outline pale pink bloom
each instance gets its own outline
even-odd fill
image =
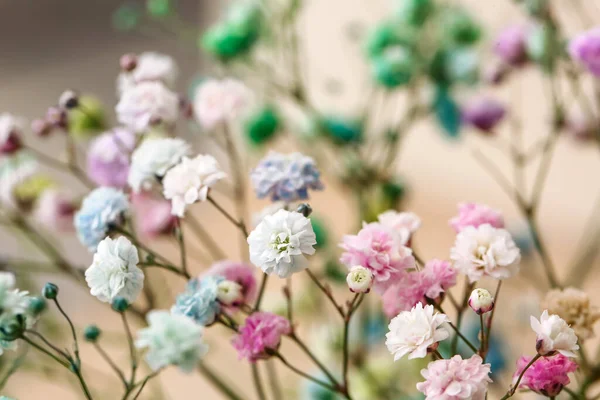
[[[59,232],[70,232],[74,230],[73,217],[77,208],[71,196],[54,189],[44,190],[36,202],[36,208],[34,216],[36,220],[47,228]]]
[[[142,82],[155,81],[160,82],[172,89],[174,89],[178,74],[178,68],[172,57],[163,54],[152,52],[144,52],[137,56],[133,55],[127,55],[122,58],[122,61],[127,61],[126,69],[118,77],[117,83],[119,95]]]
[[[257,291],[257,285],[253,267],[245,263],[223,260],[213,264],[202,276],[222,276],[227,280],[235,282],[242,287],[243,303],[248,304],[252,304],[256,297]]]
[[[533,330],[537,335],[536,342],[536,348],[539,354],[543,356],[549,356],[558,352],[563,355],[569,357],[576,357],[575,351],[579,349],[577,342],[577,337],[574,331],[563,319],[556,315],[549,315],[547,310],[544,310],[539,320],[532,316],[530,318],[531,326]]]
[[[345,251],[339,260],[349,268],[359,265],[369,269],[373,275],[375,292],[382,293],[390,286],[395,283],[403,276],[406,269],[415,266],[415,260],[411,249],[402,245],[398,237],[389,229],[378,223],[364,224],[358,235],[345,235],[340,245]]]
[[[171,233],[177,222],[177,218],[171,214],[171,203],[163,198],[155,195],[149,191],[142,191],[138,193],[132,192],[130,198],[135,215],[136,230],[146,237],[155,237],[164,234]]]
[[[210,79],[198,86],[194,96],[193,106],[196,117],[201,126],[206,129],[212,129],[221,123],[228,122],[241,116],[248,108],[252,98],[250,90],[240,81],[233,79],[226,79],[222,80]]]
[[[514,66],[519,66],[525,63],[527,61],[526,40],[531,27],[524,25],[514,25],[508,27],[501,32],[496,39],[494,49],[496,54],[507,64]]]
[[[428,261],[420,272],[421,278],[421,285],[424,291],[425,296],[431,299],[436,299],[444,292],[456,285],[456,279],[459,272],[453,267],[449,261],[433,259]]]
[[[277,350],[280,344],[282,336],[291,333],[291,327],[290,322],[285,318],[268,312],[257,312],[246,318],[245,325],[240,328],[240,334],[233,339],[232,344],[237,350],[240,359],[245,358],[252,362],[269,357],[268,350]]]
[[[600,27],[596,27],[580,34],[569,42],[568,49],[570,55],[572,59],[579,62],[585,66],[587,70],[595,76],[600,78]]]
[[[152,81],[145,81],[129,88],[122,95],[116,107],[117,120],[136,133],[144,133],[153,125],[159,124],[174,125],[179,115],[179,97],[160,82]]]
[[[118,188],[123,188],[127,185],[127,181],[129,170],[129,156],[135,146],[135,134],[124,128],[116,128],[111,131],[103,133],[92,141],[89,148],[87,159],[87,175],[93,182],[99,186],[108,186]]]
[[[449,359],[438,360],[430,363],[427,368],[420,371],[426,381],[417,383],[417,389],[424,394],[426,400],[484,400],[486,396],[488,384],[493,381],[489,378],[490,370],[490,364],[483,364],[482,358],[475,354],[471,358],[463,360],[460,355],[456,355]]]
[[[400,237],[400,242],[404,245],[409,245],[410,240],[412,235],[418,230],[421,225],[421,220],[417,215],[411,212],[397,212],[393,210],[388,210],[378,216],[378,220],[382,225],[387,227],[397,233]]]
[[[504,228],[504,220],[502,214],[498,211],[482,204],[472,203],[462,203],[458,205],[459,214],[450,220],[449,223],[457,233],[461,231],[468,226],[472,226],[476,228],[481,225],[486,223],[496,228]]]
[[[564,356],[560,353],[552,357],[543,357],[534,362],[524,373],[519,387],[531,390],[547,397],[555,397],[562,391],[563,387],[567,386],[570,382],[568,374],[574,372],[578,367],[577,363]],[[522,371],[529,363],[533,357],[522,356],[517,362],[517,369],[513,377],[513,385],[515,384]]]

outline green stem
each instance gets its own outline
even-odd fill
[[[127,337],[129,347],[131,363],[131,374],[128,386],[132,386],[135,381],[135,377],[137,368],[138,367],[137,356],[136,352],[132,333],[129,325],[127,319],[125,312],[120,312],[121,316],[124,327]]]
[[[269,275],[265,273],[263,273],[262,281],[256,301],[254,308],[255,312],[259,310],[266,287]]]
[[[200,373],[217,389],[229,400],[243,400],[242,396],[238,394],[235,390],[231,388],[229,384],[227,383],[211,369],[202,362],[198,364],[197,368]]]
[[[262,400],[266,400],[265,390],[264,389],[258,368],[257,364],[255,363],[251,363],[251,368],[252,376],[255,388],[259,399]]]
[[[207,199],[214,207],[234,225],[239,228],[246,238],[249,236],[247,229],[243,220],[238,220],[234,217],[220,205],[209,195]]]
[[[330,289],[325,287],[315,276],[310,269],[305,269],[310,278],[325,295],[335,308],[339,315],[343,318],[345,318],[344,312],[342,308],[336,301],[332,294]]]
[[[54,298],[53,300],[55,304],[59,311],[67,321],[71,331],[72,336],[74,343],[74,351],[76,360],[78,364],[80,364],[80,360],[78,342],[76,333],[75,328],[71,320],[68,316],[67,314],[60,305],[58,298]]]
[[[525,367],[521,372],[518,377],[517,381],[515,383],[507,393],[501,399],[501,400],[505,400],[513,396],[516,391],[517,390],[522,379],[525,373],[529,367],[541,357],[538,353],[536,356],[532,358],[532,359]]]
[[[110,357],[99,344],[100,343],[94,342],[94,346],[102,357],[119,377],[126,389],[128,388],[128,383],[124,374],[114,362]]]

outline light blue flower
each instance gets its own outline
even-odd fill
[[[129,209],[129,204],[126,195],[121,191],[113,188],[105,187],[101,187],[92,191],[83,201],[81,209],[74,215],[74,223],[80,242],[88,248],[92,252],[96,251],[97,246],[106,236],[111,226],[120,223],[124,213]]]
[[[273,201],[282,200],[288,202],[299,200],[303,200],[308,198],[308,189],[317,190],[323,190],[323,185],[320,179],[320,173],[315,164],[312,158],[297,152],[288,155],[275,152],[270,152],[267,156],[260,161],[256,168],[252,171],[251,176],[252,183],[258,197],[262,198],[270,196]]]
[[[202,325],[208,325],[213,323],[217,315],[220,311],[221,306],[217,299],[218,293],[218,284],[226,279],[220,276],[205,277],[201,280],[193,280],[189,282],[185,292],[177,296],[175,304],[170,311],[174,314],[184,315],[191,318],[198,323]]]
[[[8,396],[0,396],[0,400],[15,400],[15,399],[7,397]]]

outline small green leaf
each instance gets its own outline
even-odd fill
[[[439,85],[436,90],[436,95],[433,106],[433,110],[440,124],[448,136],[452,138],[458,138],[460,131],[461,120],[460,109],[451,97],[447,88]]]

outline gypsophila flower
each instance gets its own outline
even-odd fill
[[[101,240],[105,238],[112,225],[117,225],[121,223],[125,212],[127,212],[129,205],[126,195],[121,191],[113,188],[105,187],[101,187],[91,191],[84,200],[80,209],[74,216],[74,223],[80,242],[88,248],[88,250],[94,252]]]
[[[201,276],[220,276],[230,281],[235,282],[241,286],[242,296],[242,303],[247,304],[251,304],[255,300],[257,293],[257,283],[254,274],[255,269],[252,266],[242,263],[225,260],[214,264]]]
[[[177,296],[176,301],[170,311],[174,314],[180,314],[191,318],[200,325],[209,325],[213,323],[221,308],[218,298],[218,287],[219,283],[225,280],[222,276],[208,276],[201,279],[202,280],[194,279],[189,281],[185,292]]]
[[[135,67],[129,71],[124,71],[119,74],[117,81],[118,92],[121,94],[142,82],[146,82],[151,81],[160,82],[169,88],[174,89],[178,74],[178,69],[176,64],[172,57],[160,53],[152,52],[145,52],[135,56]]]
[[[417,215],[411,212],[397,212],[393,210],[388,210],[378,216],[378,221],[383,225],[397,233],[400,237],[401,244],[408,246],[412,235],[421,227],[421,220]]]
[[[281,336],[291,333],[291,324],[286,318],[267,312],[255,312],[246,319],[245,323],[240,329],[240,334],[233,339],[232,344],[238,350],[239,358],[245,358],[252,362],[269,357],[269,350],[277,350],[281,340]]]
[[[36,318],[28,312],[31,299],[27,291],[21,291],[15,288],[15,278],[14,274],[7,272],[0,272],[0,354],[6,349],[14,350],[17,346],[11,343],[21,335],[24,329],[32,326]]]
[[[461,111],[462,119],[467,123],[485,133],[492,133],[493,130],[504,117],[506,113],[506,109],[502,104],[491,98],[478,98],[471,101],[464,106]]]
[[[539,394],[552,398],[558,395],[562,391],[563,387],[567,386],[570,382],[568,374],[577,370],[577,363],[564,356],[560,353],[552,357],[542,357],[535,361],[524,373],[519,387],[525,389],[529,389]],[[518,378],[524,369],[531,361],[532,357],[521,356],[517,362],[517,369],[513,376],[513,386]]]
[[[194,95],[193,106],[195,115],[200,125],[206,129],[213,129],[219,124],[232,121],[241,116],[248,108],[252,100],[252,95],[249,89],[240,81],[233,79],[227,79],[221,80],[213,79],[209,79],[199,85],[196,90]]]
[[[156,371],[168,365],[175,365],[185,372],[190,372],[195,369],[199,360],[208,352],[208,346],[203,339],[204,328],[186,316],[171,314],[167,311],[154,311],[149,312],[147,319],[149,326],[138,331],[138,338],[135,343],[137,348],[147,348],[146,359],[151,369]]]
[[[3,205],[11,207],[17,207],[19,202],[15,195],[15,191],[18,186],[25,182],[39,172],[40,168],[36,160],[23,150],[10,156],[0,157],[0,201]]]
[[[583,64],[587,70],[595,76],[600,78],[600,28],[598,27],[582,33],[570,41],[568,48],[569,53],[572,59]]]
[[[406,269],[415,266],[415,261],[411,249],[402,245],[399,236],[388,228],[378,223],[363,224],[362,228],[357,235],[345,235],[340,245],[345,251],[339,260],[349,268],[360,265],[370,270],[373,275],[375,292],[382,293],[390,286],[400,280]]]
[[[24,123],[22,119],[7,113],[2,113],[0,116],[0,154],[12,154],[21,148],[21,140],[24,128]]]
[[[289,154],[283,154],[271,151],[267,156],[263,158],[255,168],[251,171],[251,181],[257,196],[260,198],[270,196],[272,201],[283,200],[288,203],[294,201],[308,199],[308,190],[323,190],[323,185],[320,179],[320,174],[312,158],[297,152]]]
[[[580,340],[586,339],[593,336],[593,326],[600,318],[600,311],[597,307],[590,305],[590,299],[587,293],[575,288],[570,287],[563,289],[556,289],[549,291],[546,295],[543,306],[547,309],[549,313],[557,315],[563,319],[575,332]]]
[[[367,293],[369,292],[373,282],[373,276],[370,270],[364,267],[358,265],[351,268],[347,276],[346,281],[350,290],[355,293]]]
[[[242,286],[236,282],[228,280],[224,280],[218,283],[218,290],[217,299],[224,305],[230,306],[235,305],[239,305],[243,297]]]
[[[435,312],[433,305],[427,305],[424,307],[420,302],[416,306],[409,311],[404,311],[392,319],[388,327],[389,331],[386,335],[386,345],[389,351],[394,357],[394,362],[408,354],[408,359],[421,358],[425,357],[429,349],[433,349],[437,347],[437,343],[449,337],[449,332],[440,325],[449,321],[445,314]]]
[[[504,228],[504,220],[502,215],[500,212],[485,205],[474,203],[462,203],[458,205],[459,214],[451,219],[449,222],[452,227],[457,233],[469,226],[477,228],[479,226],[487,223],[496,228]]]
[[[127,181],[129,170],[129,155],[133,150],[135,146],[135,134],[124,128],[116,128],[108,132],[103,133],[92,141],[89,148],[87,158],[87,175],[93,182],[100,186],[109,186],[117,188],[123,188],[127,185]]]
[[[209,189],[219,181],[227,176],[221,169],[216,159],[209,155],[199,155],[194,158],[183,157],[181,163],[168,170],[163,179],[163,193],[166,199],[171,200],[172,206],[171,214],[183,217],[187,206],[199,201],[206,201]]]
[[[479,315],[486,313],[492,310],[494,306],[494,298],[489,291],[485,289],[477,288],[472,291],[468,301],[468,305]]]
[[[426,381],[417,383],[417,389],[424,394],[426,400],[484,400],[486,396],[488,384],[493,381],[489,378],[490,370],[490,364],[483,364],[482,358],[478,355],[474,355],[468,359],[463,359],[460,355],[456,355],[449,359],[438,360],[430,363],[427,368],[420,371]]]
[[[528,59],[526,45],[527,38],[530,28],[525,25],[514,25],[508,27],[501,32],[496,39],[494,47],[494,50],[497,56],[505,63],[512,66],[519,66],[525,63]]]
[[[569,357],[576,357],[575,351],[579,349],[577,342],[577,337],[573,329],[561,318],[557,315],[549,315],[548,311],[544,310],[539,320],[532,316],[530,317],[531,327],[537,335],[536,342],[536,349],[541,356],[550,356],[558,352],[563,355]]]
[[[292,212],[284,210],[279,210],[275,214],[265,217],[261,223],[251,232],[247,240],[249,247],[251,262],[268,274],[275,274],[282,278],[286,278],[306,268],[307,263],[304,255],[312,255],[315,251],[316,237],[309,219],[297,212]]]
[[[137,248],[123,235],[114,240],[108,237],[103,240],[99,243],[91,265],[85,272],[85,278],[91,290],[91,294],[103,302],[111,303],[118,297],[122,297],[130,304],[134,302],[143,288],[144,279],[144,275],[141,269],[137,267],[139,260]]]
[[[509,232],[503,229],[495,228],[488,224],[483,224],[478,227],[468,226],[458,233],[450,257],[454,262],[454,267],[467,276],[472,284],[485,276],[497,279],[506,279],[515,275],[518,271],[521,257],[520,252]]]
[[[136,133],[144,133],[152,125],[160,123],[169,125],[173,125],[177,120],[179,113],[179,97],[160,82],[149,81],[140,83],[126,90],[122,95],[116,107],[118,121]]]
[[[133,211],[136,217],[134,220],[137,232],[146,237],[152,238],[164,234],[172,233],[173,230],[177,223],[177,218],[171,214],[171,203],[158,194],[148,191],[143,191],[136,193],[131,193],[131,202]]]
[[[182,158],[190,153],[190,147],[184,140],[177,138],[148,138],[141,143],[132,154],[131,160],[131,164],[128,177],[128,183],[134,192],[138,192],[144,189],[149,189],[156,180],[163,177],[169,169],[180,162]]]
[[[35,220],[50,230],[61,232],[69,232],[74,230],[73,219],[76,209],[74,201],[71,197],[58,190],[50,188],[43,191],[36,202],[36,208],[34,212]]]

